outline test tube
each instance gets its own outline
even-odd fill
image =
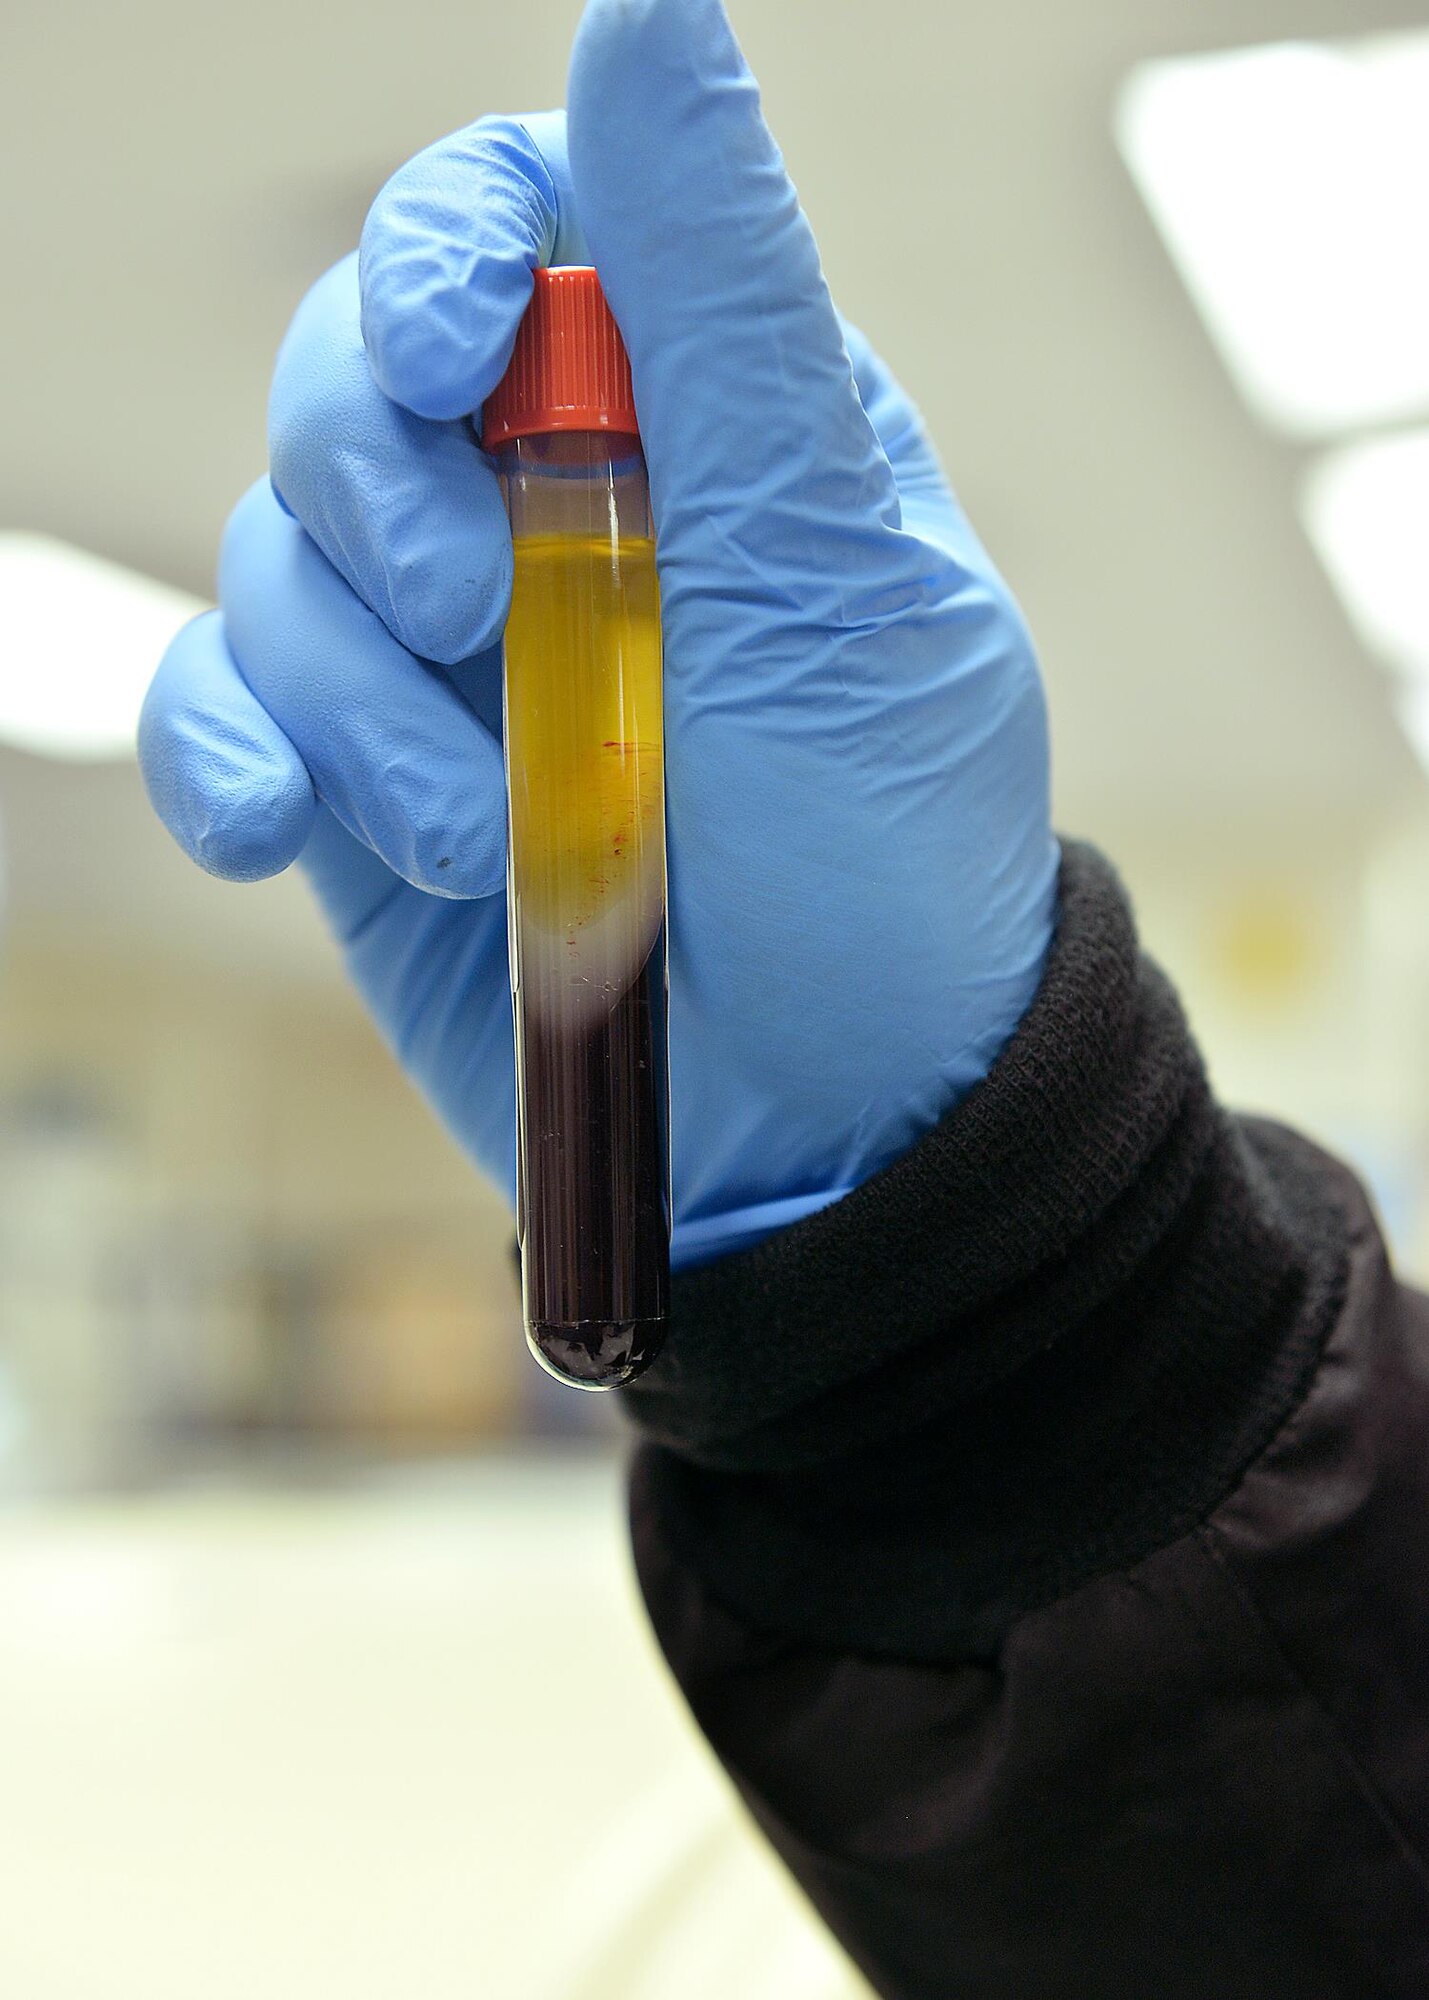
[[[588,1390],[613,1388],[634,1378],[656,1355],[664,1335],[669,1284],[669,1182],[666,915],[660,609],[649,495],[626,352],[593,268],[539,270],[506,375],[483,409],[482,440],[500,475],[514,542],[514,583],[504,642],[504,734],[509,807],[508,932],[515,1029],[518,1130],[517,1219],[526,1336],[537,1359],[558,1378]]]

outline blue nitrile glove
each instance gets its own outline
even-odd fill
[[[863,340],[835,317],[810,234],[719,0],[590,0],[576,39],[563,117],[487,118],[416,157],[378,196],[359,255],[326,275],[301,306],[279,359],[271,409],[272,480],[251,490],[230,521],[219,570],[223,612],[190,625],[165,656],[145,709],[140,746],[153,802],[181,844],[213,873],[250,880],[301,859],[382,1030],[462,1143],[509,1190],[514,1182],[514,1081],[506,959],[499,655],[513,562],[497,481],[466,420],[501,377],[538,263],[595,260],[630,352],[657,525],[666,653],[674,1182],[677,1258],[688,1262],[752,1240],[853,1187],[908,1147],[985,1074],[1033,996],[1053,927],[1057,852],[1049,827],[1046,721],[1035,659],[1018,611],[947,488],[916,412]]]

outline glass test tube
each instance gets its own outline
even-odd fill
[[[514,538],[514,584],[504,644],[504,727],[510,812],[508,900],[518,1103],[518,1226],[526,1336],[539,1361],[559,1378],[589,1390],[619,1386],[652,1361],[663,1338],[668,1294],[669,1195],[662,693],[659,597],[647,480],[635,425],[627,362],[592,271],[570,267],[540,274],[507,376],[484,412],[484,442],[495,454]]]

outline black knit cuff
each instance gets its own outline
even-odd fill
[[[623,1398],[649,1442],[636,1471],[640,1502],[714,1596],[759,1628],[867,1653],[938,1660],[990,1646],[1019,1612],[1150,1551],[1211,1510],[1304,1391],[1342,1286],[1344,1213],[1336,1173],[1310,1147],[1271,1126],[1239,1126],[1217,1109],[1173,992],[1138,949],[1127,901],[1112,870],[1092,849],[1065,847],[1057,934],[1039,995],[987,1080],[911,1152],[849,1197],[752,1250],[676,1279],[670,1340],[661,1359]]]

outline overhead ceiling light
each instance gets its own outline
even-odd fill
[[[1402,678],[1395,702],[1402,726],[1425,765],[1429,769],[1429,427],[1347,446],[1324,456],[1309,474],[1302,489],[1301,513],[1307,531],[1360,638]]]
[[[180,627],[204,608],[203,602],[144,575],[47,536],[25,532],[0,532],[0,739],[25,750],[76,761],[95,761],[131,755],[143,696],[164,648]]]
[[[1302,490],[1301,509],[1305,527],[1364,644],[1391,665],[1429,684],[1429,427],[1346,446],[1323,456],[1309,473]]]
[[[1425,769],[1429,772],[1429,681],[1405,688],[1401,693],[1396,705],[1402,727]]]
[[[1312,437],[1429,412],[1429,271],[1425,259],[1425,190],[1429,185],[1429,32],[1333,43],[1288,43],[1144,64],[1131,74],[1118,98],[1116,129],[1119,147],[1189,291],[1243,396],[1263,420],[1294,435]]]

